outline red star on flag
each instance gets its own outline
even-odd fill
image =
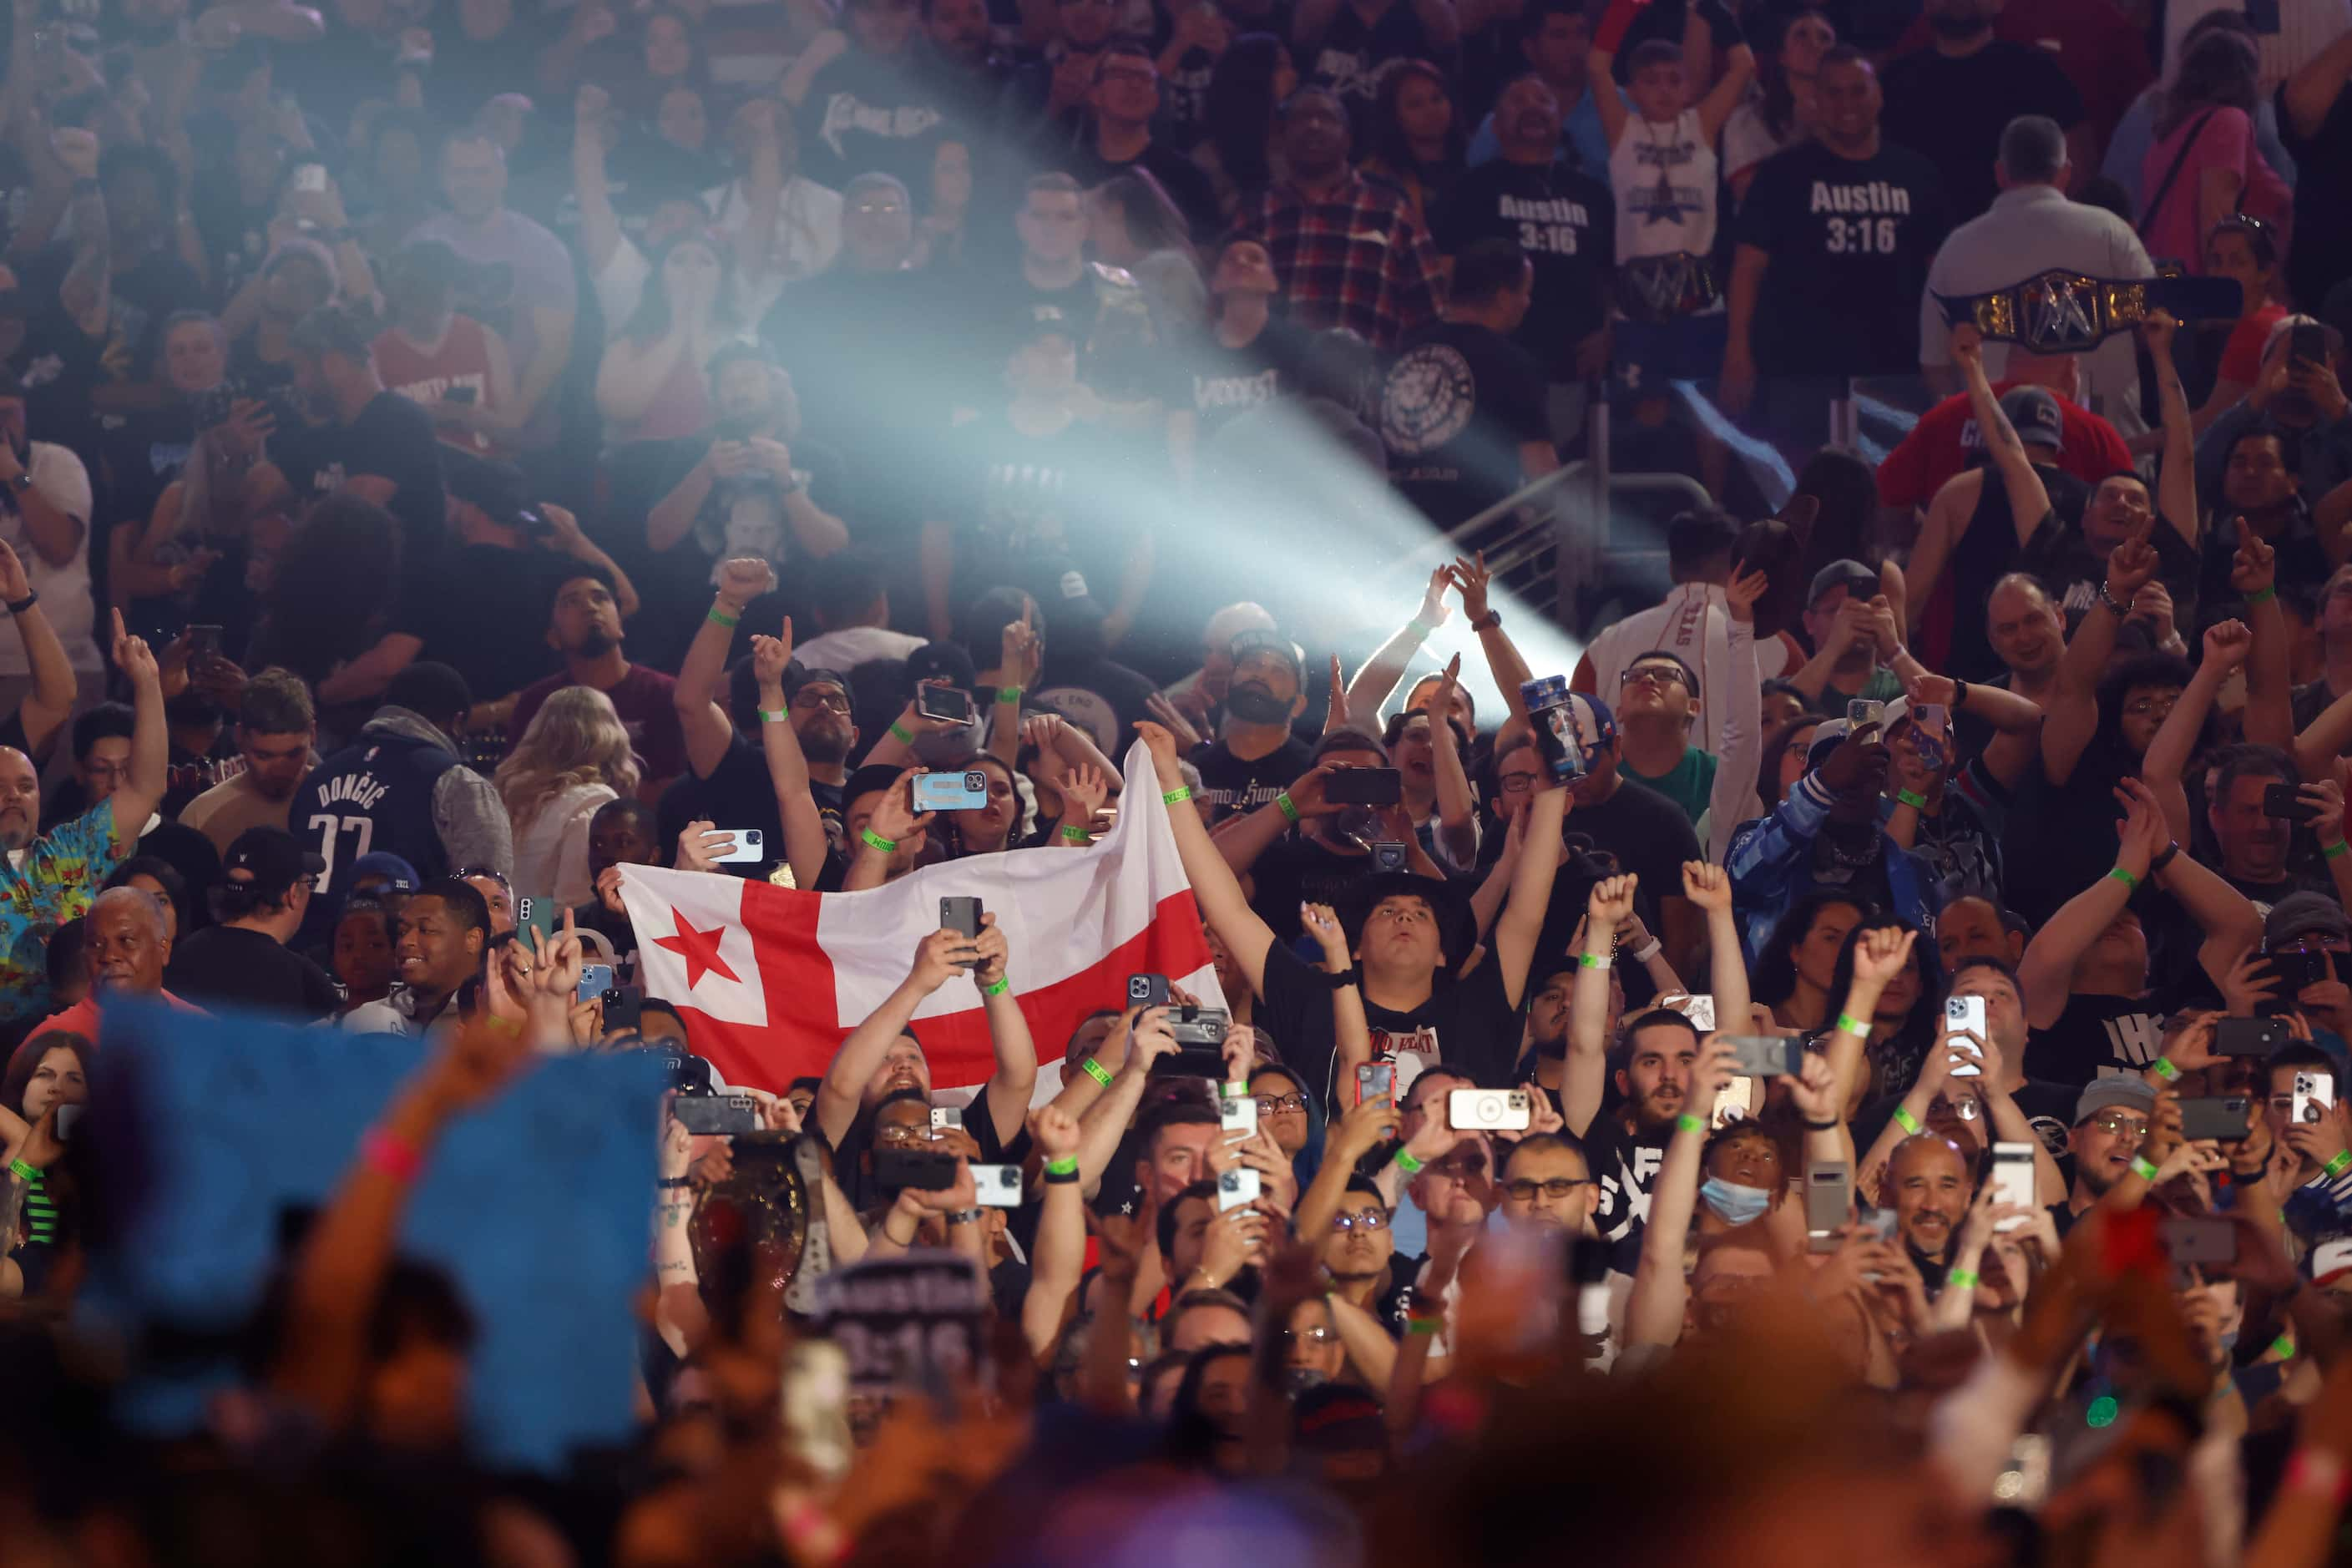
[[[727,927],[722,924],[703,931],[698,930],[672,905],[672,912],[676,927],[674,935],[654,938],[655,944],[681,955],[688,966],[688,989],[691,991],[705,972],[714,972],[730,982],[740,983],[740,978],[719,954],[719,942]]]

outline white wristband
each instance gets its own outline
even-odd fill
[[[1658,956],[1662,950],[1662,943],[1660,940],[1654,937],[1643,946],[1633,951],[1630,955],[1635,962],[1645,964]]]

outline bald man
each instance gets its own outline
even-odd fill
[[[163,989],[163,976],[173,946],[161,900],[142,889],[125,886],[102,890],[91,903],[86,921],[88,935],[87,958],[92,982],[90,994],[73,1006],[50,1016],[31,1033],[34,1038],[56,1031],[69,1032],[93,1041],[99,1040],[102,1005],[112,996],[125,994],[157,1000],[182,1012],[202,1016],[203,1011]]]
[[[39,1017],[49,1009],[45,945],[59,925],[90,910],[93,892],[135,847],[140,832],[155,810],[166,788],[168,743],[157,662],[143,639],[123,634],[119,611],[115,617],[114,661],[132,687],[135,720],[128,777],[108,799],[38,837],[39,784],[33,763],[21,751],[0,747],[0,848],[6,851],[5,866],[0,866],[0,1025]]]
[[[1920,1268],[1930,1293],[1939,1289],[1958,1232],[1968,1210],[1973,1184],[1967,1158],[1956,1144],[1932,1131],[1911,1137],[1896,1146],[1883,1181],[1882,1195],[1894,1205],[1897,1233]]]

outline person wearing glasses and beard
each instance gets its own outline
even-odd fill
[[[542,704],[559,689],[583,685],[606,694],[619,715],[643,767],[642,798],[656,798],[662,787],[685,769],[684,740],[674,700],[675,681],[671,676],[628,660],[623,651],[623,619],[610,574],[583,563],[556,584],[551,604],[545,640],[564,658],[564,668],[520,690],[509,720],[508,735],[518,742]]]

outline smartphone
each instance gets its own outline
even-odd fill
[[[194,668],[222,657],[222,643],[223,628],[216,625],[204,625],[191,624],[184,628],[190,642],[189,664]]]
[[[950,1106],[935,1106],[929,1109],[929,1126],[934,1130],[951,1128],[961,1130],[965,1126],[963,1108]]]
[[[916,705],[917,712],[924,717],[968,724],[974,716],[973,700],[968,692],[946,684],[925,683],[917,688]]]
[[[1666,993],[1659,998],[1660,1005],[1681,1014],[1702,1034],[1713,1032],[1717,1027],[1714,999],[1711,994],[1698,994]]]
[[[2282,783],[2266,786],[2263,797],[2263,810],[2267,816],[2291,821],[2299,825],[2308,823],[2316,814],[2316,805],[2300,798],[2298,785]]]
[[[1326,778],[1324,799],[1333,805],[1382,807],[1397,805],[1401,801],[1401,775],[1395,768],[1371,767],[1339,767]]]
[[[976,939],[982,931],[982,902],[978,897],[942,897],[940,901],[940,918],[941,929]],[[969,969],[976,966],[976,961],[967,961],[962,966]]]
[[[2036,1206],[2035,1152],[2032,1145],[2021,1142],[1996,1142],[1993,1146],[1992,1180],[1996,1203],[2032,1209]],[[2006,1232],[2022,1228],[2032,1222],[2021,1216],[2000,1221],[1996,1231]]]
[[[988,797],[988,778],[985,771],[974,769],[960,773],[921,773],[910,780],[911,802],[916,813],[980,809],[986,805]]]
[[[1853,699],[1847,703],[1847,716],[1851,734],[1857,743],[1868,743],[1881,740],[1884,726],[1885,702],[1876,700]]]
[[[641,1026],[644,995],[641,990],[633,987],[609,989],[604,994],[603,1026],[608,1034],[618,1031],[638,1031]]]
[[[2005,1465],[1994,1480],[1991,1496],[1996,1505],[2032,1513],[2039,1511],[2048,1498],[2051,1472],[2051,1442],[2048,1436],[2036,1433],[2021,1434],[2012,1446]]]
[[[1128,1005],[1130,1010],[1169,1006],[1171,998],[1169,979],[1164,975],[1149,973],[1129,974],[1128,981]]]
[[[559,918],[558,907],[552,900],[541,896],[516,894],[514,898],[514,912],[518,931],[526,926],[535,931],[542,947],[552,939]]]
[[[1217,1176],[1218,1208],[1221,1213],[1255,1202],[1261,1196],[1261,1175],[1255,1169],[1237,1166],[1224,1171]]]
[[[2182,1119],[2181,1136],[2188,1142],[2242,1142],[2251,1133],[2252,1099],[2242,1094],[2182,1098],[2179,1102]]]
[[[79,1119],[85,1108],[81,1103],[60,1104],[57,1107],[53,1125],[54,1135],[61,1142],[70,1140],[74,1125]]]
[[[2316,322],[2294,326],[2290,331],[2290,358],[2324,365],[2327,361],[2326,329]]]
[[[601,998],[613,987],[614,973],[611,965],[599,963],[583,963],[580,981],[576,992],[576,1002],[582,1005]]]
[[[1377,842],[1372,847],[1372,863],[1375,870],[1382,873],[1402,871],[1406,868],[1408,861],[1408,848],[1404,844],[1393,842]]]
[[[1736,1065],[1741,1073],[1759,1078],[1792,1077],[1801,1074],[1804,1055],[1803,1040],[1793,1037],[1771,1036],[1721,1036],[1717,1043],[1730,1047],[1735,1053]]]
[[[1010,1164],[976,1164],[970,1167],[975,1184],[978,1203],[984,1207],[1018,1208],[1022,1203],[1023,1186],[1021,1166]]]
[[[764,1124],[758,1100],[748,1095],[697,1095],[677,1097],[672,1100],[672,1112],[688,1133],[702,1136],[726,1136],[760,1131]]]
[[[1709,1119],[1710,1127],[1718,1129],[1749,1115],[1755,1080],[1745,1076],[1734,1076],[1717,1091]]]
[[[2158,1234],[2175,1267],[2228,1265],[2235,1258],[2236,1244],[2234,1227],[2224,1218],[2210,1216],[2176,1216],[2158,1221]]]
[[[1909,710],[1914,721],[1915,742],[1922,759],[1932,767],[1940,767],[1948,758],[1948,738],[1949,734],[1948,710],[1942,704],[1917,704]]]
[[[846,1352],[835,1342],[813,1336],[796,1337],[786,1354],[781,1386],[783,1449],[815,1475],[831,1483],[847,1475],[856,1458],[856,1441],[848,1415],[850,1372]]]
[[[297,166],[294,173],[291,188],[298,192],[315,193],[326,191],[328,183],[328,170],[322,163],[306,163]]]
[[[2325,1111],[2333,1106],[2334,1084],[2331,1073],[2299,1073],[2293,1078],[2291,1121],[2297,1124],[2316,1122],[2323,1120]]]
[[[1808,1167],[1806,1174],[1806,1219],[1811,1249],[1817,1252],[1834,1251],[1837,1242],[1833,1233],[1848,1222],[1852,1206],[1852,1170],[1844,1162],[1817,1163]]]
[[[2278,983],[2277,991],[2282,997],[2291,1000],[2308,985],[2331,979],[2326,953],[2290,949],[2264,952],[2261,955]]]
[[[2216,1022],[2212,1049],[2215,1055],[2242,1057],[2267,1057],[2283,1048],[2292,1041],[2287,1024],[2277,1018],[2242,1018],[2225,1017]]]
[[[1362,1064],[1355,1069],[1358,1092],[1357,1103],[1361,1104],[1372,1099],[1393,1096],[1395,1065],[1390,1061]]]
[[[1447,1098],[1447,1126],[1464,1131],[1528,1131],[1532,1125],[1533,1099],[1531,1091],[1522,1089],[1507,1090],[1475,1089],[1451,1090]]]
[[[1897,1232],[1899,1216],[1895,1209],[1890,1206],[1871,1210],[1857,1216],[1857,1223],[1864,1231],[1880,1241],[1893,1241]]]
[[[1156,1058],[1148,1071],[1148,1078],[1197,1078],[1222,1083],[1224,1078],[1225,1065],[1222,1049],[1215,1045],[1181,1046],[1176,1051]]]
[[[1955,995],[1948,998],[1945,1006],[1946,1043],[1956,1058],[1950,1077],[1975,1077],[1981,1075],[1980,1054],[1975,1041],[1958,1037],[1964,1031],[1979,1039],[1988,1038],[1985,999],[1979,995]]]
[[[766,858],[761,830],[755,828],[729,830],[734,842],[732,848],[714,858],[718,863],[757,862]]]
[[[873,1178],[877,1187],[889,1192],[908,1188],[923,1191],[944,1191],[954,1186],[957,1157],[944,1151],[879,1146],[873,1155]]]
[[[1219,1097],[1220,1130],[1228,1134],[1237,1133],[1244,1138],[1255,1135],[1258,1129],[1258,1108],[1255,1097],[1245,1094],[1238,1098]]]

